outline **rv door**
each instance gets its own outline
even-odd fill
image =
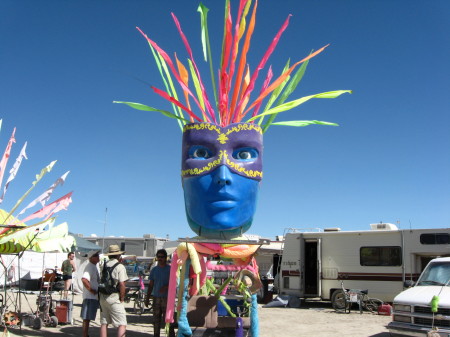
[[[317,262],[318,266],[317,275],[317,282],[318,286],[317,297],[321,297],[322,296],[321,292],[322,288],[321,279],[322,272],[321,255],[321,239],[318,239],[317,244]]]
[[[278,273],[278,286],[282,294],[294,295],[300,297],[304,294],[304,259],[304,240],[301,233],[291,233],[286,235],[285,242],[281,264],[281,275]]]
[[[303,279],[304,283],[304,292],[306,297],[319,297],[321,294],[321,286],[320,282],[321,266],[321,251],[320,246],[321,240],[317,238],[305,240],[304,247],[304,259],[303,270],[302,275],[304,275]]]

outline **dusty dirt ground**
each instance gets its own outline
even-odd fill
[[[329,303],[316,301],[302,302],[301,308],[271,308],[259,307],[259,321],[260,337],[270,337],[281,336],[285,337],[312,336],[333,336],[372,337],[390,337],[386,326],[391,320],[391,316],[383,316],[367,312],[360,315],[358,311],[353,311],[349,314],[341,313],[334,311]],[[50,327],[44,327],[38,331],[23,325],[21,330],[17,328],[10,328],[10,336],[44,336],[48,337],[63,336],[81,336],[82,331],[81,327],[82,321],[79,317],[82,299],[81,295],[74,295],[73,325],[60,325],[56,328]],[[134,337],[153,336],[152,315],[148,312],[141,316],[133,314],[133,301],[126,305],[128,316],[127,337]],[[36,295],[27,294],[26,299],[22,296],[22,312],[36,311]],[[90,337],[99,337],[99,312],[96,321],[92,322],[89,333]],[[116,336],[115,328],[109,328],[108,336]],[[207,336],[217,336],[217,333],[212,332]],[[53,299],[59,299],[59,295],[54,295]],[[161,336],[165,336],[165,332],[161,330]]]

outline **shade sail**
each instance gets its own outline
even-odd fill
[[[54,217],[44,222],[29,226],[11,228],[6,232],[0,236],[0,253],[5,254],[19,253],[24,250],[32,250],[38,252],[68,252],[75,245],[75,241],[74,237],[68,234],[68,226],[65,222],[54,227]],[[0,209],[0,219],[6,212]]]

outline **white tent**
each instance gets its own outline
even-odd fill
[[[1,255],[3,265],[7,267],[6,272],[4,268],[0,268],[0,286],[4,286],[6,280],[7,284],[17,284],[20,274],[21,280],[29,280],[38,279],[42,276],[43,270],[49,268],[56,269],[60,269],[63,261],[67,259],[67,253],[52,252],[50,253],[41,253],[30,251],[25,251],[20,259],[20,272],[18,269],[18,262],[17,255]],[[79,283],[75,281],[77,278],[77,274],[82,273],[82,264],[87,258],[77,253],[75,257],[77,272],[74,273],[74,292],[80,292]]]

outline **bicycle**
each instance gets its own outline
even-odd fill
[[[139,272],[138,288],[131,293],[127,293],[125,299],[125,303],[129,303],[132,298],[134,302],[133,309],[134,313],[140,315],[144,314],[146,310],[151,310],[153,303],[151,299],[147,308],[145,305],[145,300],[146,296],[145,287],[143,280],[143,275]]]
[[[360,314],[362,314],[363,309],[364,309],[370,312],[378,312],[378,308],[384,303],[382,300],[375,298],[370,298],[368,295],[368,290],[354,289],[345,289],[343,280],[341,283],[341,290],[334,291],[332,298],[332,305],[335,310],[340,310],[344,309],[344,312],[350,313],[351,307],[353,303],[358,303]]]

